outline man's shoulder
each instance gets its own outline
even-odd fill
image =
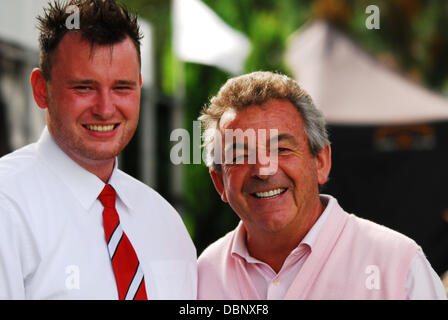
[[[0,186],[8,184],[23,175],[27,175],[28,170],[32,169],[36,166],[37,162],[36,144],[30,144],[19,149],[0,158]]]
[[[359,232],[363,234],[367,237],[373,240],[377,240],[384,239],[388,240],[392,238],[396,239],[403,242],[414,243],[412,239],[402,233],[391,228],[373,221],[357,216],[353,214],[350,214],[350,218],[355,221],[359,229]]]
[[[349,216],[350,223],[347,227],[347,230],[352,230],[352,234],[357,240],[355,241],[361,242],[366,246],[371,247],[372,250],[377,250],[385,252],[387,251],[393,253],[406,251],[415,252],[420,246],[412,239],[404,234],[373,221],[351,214]]]
[[[331,213],[326,224],[326,229],[327,231],[331,230],[338,221],[345,221],[342,231],[343,237],[347,239],[355,246],[360,243],[378,248],[386,247],[390,248],[394,246],[409,247],[418,247],[414,240],[398,231],[369,219],[364,218],[357,214],[350,213],[341,207],[335,198],[330,199],[332,206]]]
[[[198,264],[200,265],[205,264],[209,261],[213,262],[217,262],[223,259],[228,255],[231,254],[231,249],[236,229],[234,229],[223,236],[209,245],[209,246],[205,248],[201,254],[198,259]]]

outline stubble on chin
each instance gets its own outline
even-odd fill
[[[73,159],[79,161],[103,161],[114,160],[124,149],[126,145],[130,142],[132,135],[129,136],[129,134],[121,136],[118,142],[113,142],[113,144],[104,141],[104,147],[99,144],[92,143],[89,146],[89,141],[85,140],[80,133],[73,133],[69,132],[62,127],[62,124],[58,123],[50,132],[57,143],[63,151]]]

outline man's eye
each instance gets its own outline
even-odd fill
[[[91,87],[85,86],[79,86],[75,87],[76,90],[81,91],[88,91],[92,89]]]
[[[232,157],[232,163],[235,164],[243,164],[247,163],[248,160],[247,159],[251,156],[249,155],[251,154],[244,150],[239,150],[235,152],[234,153]]]
[[[244,158],[248,155],[244,154],[240,154],[233,157],[233,162],[236,163],[236,161],[240,161],[240,162],[244,160]]]
[[[233,154],[232,158],[232,162],[234,163],[238,160],[242,161],[241,160],[246,156],[245,154],[240,152],[237,152]]]
[[[117,86],[119,87],[115,87],[115,90],[121,91],[130,90],[130,87],[122,86]]]

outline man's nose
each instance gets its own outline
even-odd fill
[[[265,180],[272,176],[276,174],[278,168],[278,164],[277,160],[272,158],[273,157],[265,157],[267,158],[259,157],[257,155],[257,159],[255,163],[251,165],[251,173],[252,177],[262,180]]]
[[[94,107],[93,106],[92,111],[94,114],[102,119],[109,119],[113,117],[116,111],[116,107],[113,101],[111,94],[108,90],[101,90],[98,95],[97,100]]]

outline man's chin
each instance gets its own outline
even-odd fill
[[[122,139],[111,140],[106,142],[91,141],[79,137],[74,134],[75,137],[61,134],[54,135],[55,141],[66,154],[75,161],[81,164],[92,165],[96,165],[92,162],[105,162],[113,160],[119,155],[126,145]]]
[[[107,150],[96,149],[92,150],[85,150],[82,154],[84,158],[94,161],[104,161],[113,160],[120,154],[122,150]]]
[[[119,146],[114,147],[110,145],[106,146],[96,145],[92,146],[82,145],[83,146],[78,145],[71,148],[69,148],[69,156],[73,158],[79,162],[79,161],[93,164],[95,162],[105,162],[113,160],[117,157],[124,148],[117,147]]]

